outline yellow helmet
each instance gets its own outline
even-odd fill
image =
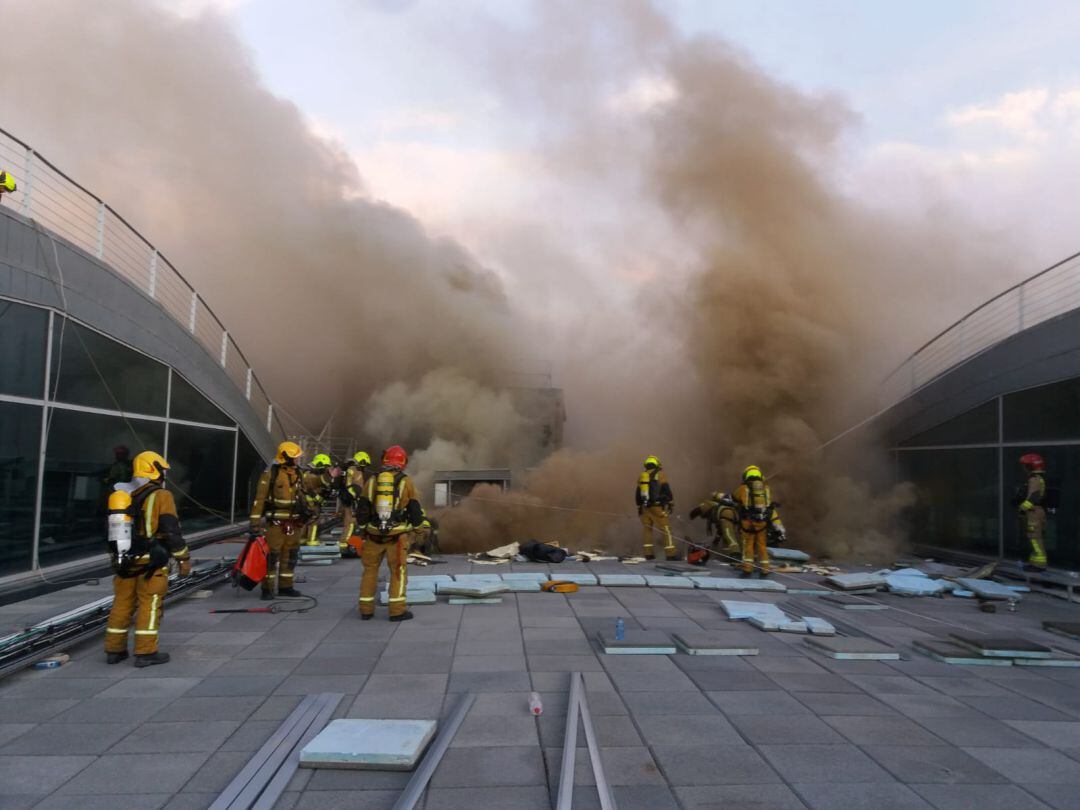
[[[284,463],[287,458],[295,460],[302,456],[302,450],[299,445],[291,441],[285,441],[280,444],[278,448],[275,460],[279,463]]]
[[[647,469],[654,467],[658,469],[662,468],[660,460],[654,455],[650,455],[645,458],[644,463],[644,467]]]
[[[144,451],[136,456],[133,461],[133,478],[145,478],[151,480],[158,480],[169,467],[167,461],[160,454],[150,451]]]
[[[759,467],[752,465],[746,468],[743,472],[742,477],[743,482],[747,482],[754,479],[763,479],[763,474]]]
[[[371,466],[371,459],[369,454],[364,451],[359,451],[353,455],[353,460],[360,466]]]
[[[311,466],[316,468],[329,467],[332,462],[330,456],[324,453],[319,453],[311,460]]]

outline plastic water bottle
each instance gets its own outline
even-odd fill
[[[531,692],[529,698],[529,705],[532,715],[539,716],[543,713],[543,708],[540,695],[536,692]]]
[[[624,640],[625,634],[625,624],[623,618],[620,617],[616,619],[615,632],[615,639],[619,641]]]

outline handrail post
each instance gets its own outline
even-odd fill
[[[225,368],[226,364],[228,340],[228,331],[223,329],[222,334],[220,357],[220,363],[223,368]]]
[[[246,373],[245,395],[247,400],[250,401],[251,399],[252,387],[252,375],[253,377],[252,369],[248,366]]]
[[[959,323],[957,327],[958,337],[958,357],[956,361],[958,363],[962,362],[965,358],[965,326],[967,318],[965,316]]]
[[[148,286],[148,294],[150,298],[154,299],[156,291],[156,281],[158,258],[158,250],[152,249],[149,267]]]
[[[103,258],[105,226],[106,208],[104,202],[99,201],[98,210],[96,244],[95,255],[99,260]]]
[[[193,289],[191,296],[188,327],[190,333],[194,334],[195,332],[198,298],[197,294]]]
[[[1018,332],[1023,331],[1025,327],[1025,284],[1021,284],[1018,289]]]
[[[915,362],[917,355],[909,358],[910,378],[910,384],[909,395],[915,392],[916,388],[916,364]]]
[[[23,194],[21,202],[20,213],[29,218],[32,218],[32,202],[33,180],[34,152],[29,146],[25,150],[25,155],[23,185]]]
[[[268,433],[271,433],[272,426],[273,410],[273,406],[272,402],[268,404],[267,417],[266,429]]]

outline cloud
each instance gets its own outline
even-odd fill
[[[971,105],[949,112],[944,119],[948,126],[959,129],[977,126],[989,126],[991,130],[997,130],[1030,142],[1044,141],[1049,135],[1043,120],[1052,93],[1046,88],[1033,88],[1021,91],[1006,93],[995,102],[983,105]]]

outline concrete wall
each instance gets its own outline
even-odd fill
[[[275,444],[265,427],[266,413],[257,414],[219,364],[194,337],[145,294],[94,257],[58,237],[54,237],[63,278],[64,297],[60,292],[60,276],[55,265],[51,234],[13,211],[0,207],[0,295],[58,310],[173,367],[213,402],[233,418],[264,458],[272,456]]]

